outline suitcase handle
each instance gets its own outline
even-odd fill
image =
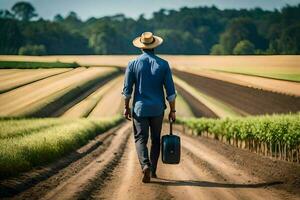
[[[172,128],[173,130],[172,123],[173,125],[173,120],[171,119],[169,120],[170,126],[170,135],[173,135],[173,131]]]

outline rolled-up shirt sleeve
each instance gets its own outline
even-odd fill
[[[134,78],[134,74],[132,70],[132,62],[129,62],[128,66],[127,67],[125,72],[124,85],[123,89],[122,94],[124,98],[124,99],[128,99],[132,97],[131,96],[133,90]]]
[[[166,95],[166,97],[167,101],[171,102],[175,100],[176,96],[177,96],[174,84],[172,76],[172,73],[170,68],[168,64],[167,68],[164,81],[164,85],[166,92],[167,97]]]

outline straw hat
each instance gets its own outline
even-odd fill
[[[153,34],[152,32],[145,32],[139,37],[135,38],[132,42],[134,46],[139,48],[142,49],[151,49],[155,48],[160,45],[162,44],[163,40],[162,38],[154,35]]]

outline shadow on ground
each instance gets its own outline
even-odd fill
[[[212,182],[206,181],[186,180],[173,180],[161,178],[157,178],[157,179],[151,181],[151,184],[165,185],[168,186],[189,186],[206,187],[233,188],[262,188],[276,185],[283,184],[283,182],[279,181],[270,182],[260,183],[247,184],[231,183],[226,183]]]

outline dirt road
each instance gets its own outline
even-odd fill
[[[63,167],[52,167],[55,171],[46,175],[36,177],[45,177],[39,181],[35,177],[35,182],[28,180],[27,188],[18,186],[23,181],[16,181],[12,187],[13,179],[4,183],[0,181],[1,191],[6,184],[6,190],[11,192],[10,196],[15,199],[127,199],[231,199],[300,199],[300,195],[296,193],[300,182],[300,166],[293,166],[292,164],[278,161],[274,163],[271,159],[262,157],[206,138],[197,138],[181,134],[182,144],[182,159],[180,165],[164,165],[159,160],[158,178],[153,180],[148,184],[141,183],[141,170],[138,162],[131,131],[131,123],[127,122],[114,130],[101,135],[77,152],[79,155],[73,157],[71,163],[63,165]],[[167,125],[162,132],[167,133]],[[176,132],[181,131],[177,127]]]

